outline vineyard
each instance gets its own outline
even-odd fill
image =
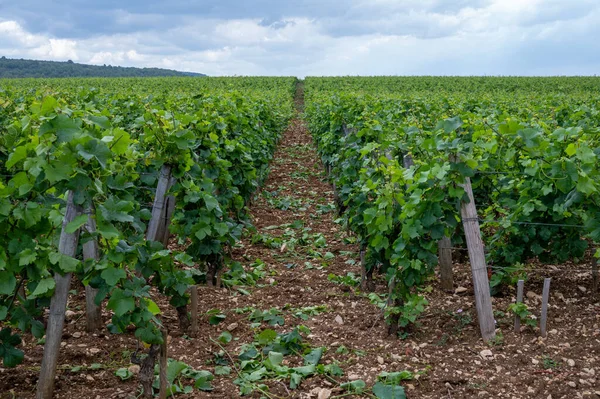
[[[600,256],[600,78],[370,77],[318,78],[217,78],[29,79],[0,81],[0,398],[104,397],[277,398],[588,398],[599,397],[600,306],[597,261]]]

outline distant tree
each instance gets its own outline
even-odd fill
[[[64,62],[10,59],[3,56],[0,59],[0,78],[12,78],[43,77],[47,78],[56,77],[149,77],[172,76],[207,76],[205,75],[158,68],[145,68],[123,67],[107,65],[100,66],[75,63],[71,60]]]

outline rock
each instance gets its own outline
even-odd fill
[[[355,374],[356,373],[352,373],[348,375],[348,379],[351,381],[360,379],[359,375]]]
[[[76,316],[76,313],[74,311],[68,310],[65,313],[65,317],[68,321],[69,320]]]
[[[90,353],[95,355],[96,354],[100,353],[102,351],[98,348],[90,348],[89,351]]]
[[[318,394],[317,399],[329,399],[331,396],[332,392],[330,389],[322,388]]]
[[[92,382],[96,380],[90,375],[86,375],[86,380]]]
[[[72,335],[73,338],[80,338],[82,335],[82,333],[80,332],[74,332]]]
[[[493,360],[494,358],[494,356],[491,350],[487,349],[486,350],[482,350],[480,353],[480,357],[481,356],[483,360]]]
[[[566,383],[568,384],[567,385],[573,388],[577,388],[575,387],[577,386],[575,382],[571,381],[570,381]]]
[[[533,357],[532,362],[534,365],[538,365],[539,364],[539,360],[538,360],[534,358]]]
[[[340,325],[343,325],[344,323],[344,322],[341,316],[339,315],[338,314],[335,318],[335,322]]]
[[[397,361],[401,361],[402,359],[402,357],[401,356],[396,354],[392,354],[391,356],[392,360]]]
[[[586,287],[582,286],[578,286],[578,289],[583,293],[587,292],[587,291]]]
[[[455,294],[459,294],[467,292],[468,290],[467,288],[460,286],[455,289]]]
[[[574,367],[575,365],[575,361],[572,359],[567,359],[567,363],[569,367]]]
[[[384,363],[384,361],[383,357],[379,356],[377,356],[377,362],[381,365],[385,364]]]
[[[239,324],[234,322],[235,323],[232,323],[227,326],[227,330],[230,332],[232,332],[238,328]]]
[[[129,365],[128,369],[131,373],[135,375],[139,374],[140,370],[140,366],[135,364],[130,366]]]

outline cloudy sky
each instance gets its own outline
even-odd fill
[[[587,75],[600,74],[600,0],[259,0],[173,0],[167,1],[145,0],[64,0],[57,2],[38,0],[0,0],[0,56],[52,60],[71,60],[83,63],[159,67],[217,75],[410,75]]]

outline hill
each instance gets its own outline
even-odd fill
[[[109,65],[100,66],[75,63],[70,60],[65,62],[16,59],[11,59],[4,57],[0,57],[0,78],[46,78],[69,77],[155,77],[178,76],[195,76],[199,77],[207,75],[198,73],[186,72],[181,72],[173,70],[157,68],[144,68],[113,66]]]

